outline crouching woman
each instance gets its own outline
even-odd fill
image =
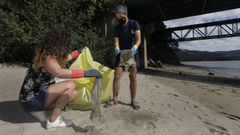
[[[75,98],[77,94],[75,90],[75,83],[71,80],[66,81],[58,83],[55,83],[54,77],[65,79],[70,79],[86,77],[96,77],[100,79],[101,75],[97,70],[91,69],[93,70],[84,71],[79,69],[75,69],[71,70],[66,68],[67,63],[73,59],[76,59],[81,51],[77,50],[71,52],[71,39],[70,35],[63,30],[59,29],[51,29],[45,36],[40,43],[36,48],[33,63],[28,69],[19,95],[19,100],[24,108],[28,111],[52,110],[51,116],[46,122],[46,128],[66,127],[70,123],[61,118],[61,113],[65,106]]]

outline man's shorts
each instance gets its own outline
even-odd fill
[[[114,65],[115,69],[117,67],[121,67],[125,69],[125,70],[129,70],[125,68],[130,68],[130,67],[134,69],[138,68],[137,67],[137,63],[136,62],[137,58],[137,54],[135,55],[136,56],[132,56],[131,51],[132,50],[122,50],[121,53],[121,54],[120,54],[115,57]],[[132,57],[133,57],[133,62],[131,62],[132,64],[130,65],[125,63],[127,62],[125,61],[130,60],[128,59],[132,59]],[[122,56],[122,53],[125,55],[129,55],[128,56],[124,56]],[[127,60],[126,60],[126,57],[127,57],[127,59]]]

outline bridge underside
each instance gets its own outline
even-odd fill
[[[240,0],[125,0],[128,6],[129,10],[129,15],[130,17],[139,21],[143,24],[159,21],[162,21],[175,19],[198,15],[210,13],[227,10],[238,8],[240,8]]]
[[[138,20],[143,27],[144,33],[144,45],[142,48],[143,55],[142,55],[144,67],[146,67],[149,59],[156,61],[160,60],[161,62],[171,64],[181,64],[174,50],[178,47],[178,41],[186,41],[207,39],[220,38],[227,37],[240,36],[239,31],[239,20],[231,20],[231,22],[226,21],[196,25],[192,25],[184,27],[180,27],[168,29],[167,30],[163,21],[164,21],[205,14],[212,13],[220,11],[229,10],[233,9],[240,8],[240,0],[124,0],[128,7],[129,11],[129,18]],[[123,0],[116,0],[121,1]]]

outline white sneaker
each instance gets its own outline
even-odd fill
[[[71,120],[64,119],[60,116],[58,117],[57,118],[54,122],[50,122],[49,119],[48,119],[46,123],[46,127],[47,129],[56,128],[67,127],[73,124]]]

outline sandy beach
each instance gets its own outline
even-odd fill
[[[44,129],[40,123],[30,115],[23,111],[17,100],[21,84],[25,74],[26,68],[19,66],[1,66],[0,73],[0,135],[28,135],[39,134],[43,135],[47,134],[60,135],[82,134],[91,135],[240,135],[240,80],[235,78],[226,78],[220,74],[213,77],[208,76],[208,71],[201,69],[190,67],[165,66],[160,72],[155,69],[150,69],[138,72],[138,88],[137,99],[140,103],[141,109],[135,112],[128,104],[130,100],[128,74],[124,72],[119,98],[121,104],[107,108],[101,107],[103,116],[101,121],[92,121],[89,119],[90,111],[69,111],[63,113],[64,117],[74,120],[75,126],[66,128],[50,130]],[[95,127],[85,133],[83,129],[94,123]]]

